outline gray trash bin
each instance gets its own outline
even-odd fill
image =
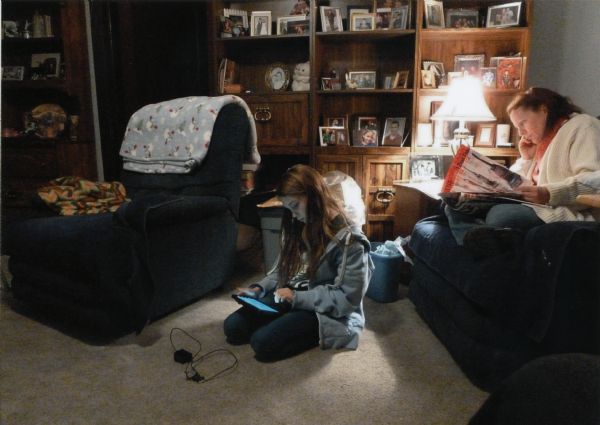
[[[258,208],[258,213],[260,217],[264,259],[265,269],[265,273],[271,270],[274,266],[280,252],[280,237],[283,212],[283,207],[270,207],[268,208]]]

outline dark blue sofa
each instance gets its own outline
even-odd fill
[[[209,150],[201,165],[189,174],[142,174],[124,171],[122,177],[130,202],[125,203],[114,213],[83,216],[37,218],[14,223],[5,230],[5,253],[10,256],[9,267],[13,275],[12,288],[15,297],[27,303],[67,318],[69,322],[77,322],[100,334],[114,336],[133,331],[140,331],[145,324],[193,301],[224,283],[234,266],[242,163],[249,132],[248,114],[240,105],[230,104],[222,108],[215,122]]]
[[[444,216],[436,216],[419,221],[413,230],[409,246],[414,253],[415,261],[408,295],[419,313],[474,384],[485,390],[491,390],[512,372],[532,359],[547,354],[573,352],[600,354],[600,224],[573,222],[547,224],[533,228],[526,235],[522,246],[514,251],[491,257],[475,256],[456,244]]]

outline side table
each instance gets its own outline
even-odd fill
[[[444,180],[432,180],[412,183],[413,182],[394,181],[395,194],[394,198],[395,206],[394,231],[394,235],[399,236],[405,236],[410,235],[416,222],[425,217],[435,214],[439,208],[440,202],[439,194]]]

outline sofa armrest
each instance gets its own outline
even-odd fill
[[[115,213],[117,219],[138,231],[143,232],[147,229],[156,226],[196,222],[211,216],[224,213],[230,210],[228,199],[217,196],[187,196],[164,194],[157,194],[137,198],[122,205]]]

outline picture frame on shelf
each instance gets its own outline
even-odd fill
[[[349,139],[348,132],[347,128],[336,128],[335,131],[336,144],[339,146],[348,146],[349,144]]]
[[[304,15],[308,16],[310,12],[310,0],[297,0],[290,11],[290,15]]]
[[[490,6],[488,7],[486,23],[486,27],[491,28],[498,28],[514,26],[519,26],[522,2],[518,1],[519,2],[514,2]]]
[[[2,81],[20,81],[24,80],[24,74],[25,66],[2,66]]]
[[[324,121],[326,126],[331,127],[338,127],[347,128],[348,124],[348,117],[346,116],[337,116],[333,117],[326,117]]]
[[[495,67],[482,67],[481,70],[481,78],[483,87],[488,88],[496,88],[497,68]]]
[[[353,14],[369,14],[371,10],[367,7],[364,6],[366,5],[348,5],[347,8],[347,20],[348,26],[350,29],[351,18]]]
[[[267,86],[270,90],[277,91],[282,91],[286,90],[289,84],[290,80],[290,73],[288,69],[284,64],[280,63],[274,63],[269,66],[266,71],[265,76],[265,82]]]
[[[297,20],[291,20],[287,21],[285,25],[287,33],[288,34],[304,35],[308,35],[310,31],[310,19],[306,17],[305,19]]]
[[[458,55],[455,55],[454,62],[454,72],[462,72],[472,76],[479,77],[480,75],[480,71],[484,66],[485,58],[485,54],[462,54]]]
[[[320,6],[321,24],[321,28],[322,32],[343,32],[343,24],[340,9],[339,7],[324,6]]]
[[[308,23],[309,21],[306,16],[302,15],[295,15],[291,16],[285,16],[277,18],[277,29],[276,34],[279,35],[295,34],[302,33],[300,34],[308,33],[308,27],[306,28],[306,32],[302,31],[303,32],[299,32],[295,29],[298,27],[291,27],[288,23]],[[292,29],[292,31],[289,30]]]
[[[444,101],[431,101],[430,106],[430,120],[432,124],[432,128],[433,146],[440,147],[444,146],[448,146],[448,141],[444,137],[444,128],[445,122],[442,120],[431,120],[431,116],[440,108],[443,102]]]
[[[448,85],[451,85],[453,81],[464,77],[464,73],[459,71],[449,71],[447,74],[447,81]]]
[[[351,31],[370,31],[374,30],[375,26],[375,19],[373,14],[361,14],[355,13],[351,15]]]
[[[319,134],[320,146],[333,146],[337,145],[336,130],[340,129],[337,127],[319,126]]]
[[[390,29],[399,30],[405,30],[408,28],[409,16],[409,12],[410,8],[409,4],[398,7],[391,8],[391,18]]]
[[[431,70],[434,74],[436,85],[438,88],[445,81],[446,75],[443,62],[430,61],[426,60],[423,63],[423,70]]]
[[[352,145],[359,147],[374,147],[378,146],[378,131],[373,129],[365,128],[359,129],[354,130],[353,135]]]
[[[385,119],[384,128],[381,145],[384,146],[402,146],[404,139],[404,133],[406,122],[406,117],[389,117]]]
[[[271,21],[271,11],[252,11],[251,14],[251,18],[250,27],[251,25],[250,34],[252,36],[266,36],[272,34]]]
[[[498,59],[496,86],[500,89],[521,89],[521,78],[523,62],[523,57],[503,57]]]
[[[476,134],[475,139],[473,145],[476,147],[486,147],[491,148],[495,147],[496,124],[492,123],[483,123],[478,125]]]
[[[425,14],[425,24],[427,29],[441,29],[445,28],[443,1],[433,0],[424,0]]]
[[[378,8],[375,13],[375,29],[382,30],[386,30],[390,29],[391,23],[391,8],[387,7],[385,8]]]
[[[408,70],[403,70],[396,72],[396,75],[393,84],[392,88],[397,88],[404,89],[408,88],[408,81],[410,73],[410,71]]]
[[[427,89],[433,89],[437,87],[436,85],[436,81],[434,72],[431,70],[421,70],[421,84],[422,88]]]
[[[348,71],[348,78],[346,82],[347,86],[360,90],[376,89],[377,74],[376,71],[366,70],[364,71]]]
[[[412,155],[409,160],[410,178],[410,182],[415,182],[428,181],[443,178],[441,167],[442,162],[440,157],[435,155]]]
[[[45,79],[58,78],[60,74],[61,53],[35,53],[31,55],[31,79]]]
[[[321,77],[321,89],[324,90],[333,90],[333,81],[332,83],[333,78],[329,77]]]
[[[359,116],[357,119],[357,129],[366,129],[379,130],[378,120],[376,116]]]
[[[395,78],[395,74],[385,74],[383,77],[381,85],[383,89],[388,90],[392,89]]]
[[[433,145],[433,140],[432,127],[431,123],[418,123],[417,126],[417,141],[416,139],[417,146],[423,147],[427,147]]]
[[[223,10],[223,16],[224,18],[222,22],[225,26],[228,20],[231,26],[231,36],[234,37],[246,36],[249,35],[248,14],[246,10],[228,9],[227,8]],[[222,34],[223,37],[223,31]]]
[[[446,12],[445,22],[446,28],[453,28],[457,29],[470,28],[479,28],[479,11],[476,9],[460,9],[448,9]]]

